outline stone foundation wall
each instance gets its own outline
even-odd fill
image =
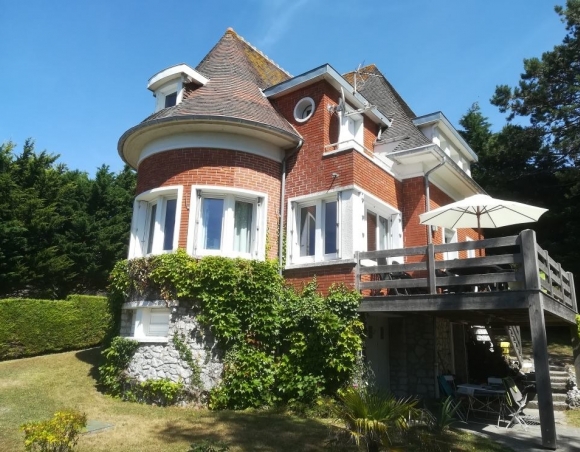
[[[451,322],[445,319],[436,318],[436,325],[435,332],[437,360],[439,374],[455,374],[455,366],[453,361],[452,328]]]
[[[389,320],[390,383],[391,391],[397,396],[417,395],[423,397],[434,398],[435,391],[435,322],[433,317],[411,315],[403,318],[393,318]]]
[[[191,305],[181,302],[179,306],[173,307],[169,326],[168,343],[142,343],[137,350],[127,370],[130,376],[142,381],[149,379],[159,379],[166,378],[176,382],[180,381],[187,385],[191,382],[192,371],[187,364],[181,359],[173,343],[173,337],[177,334],[179,339],[189,347],[192,353],[194,361],[200,366],[201,374],[202,390],[209,390],[220,382],[223,368],[222,355],[211,332],[199,324],[196,319],[196,313]],[[133,318],[134,310],[125,308],[122,312],[121,327],[121,335],[131,337],[133,333]]]

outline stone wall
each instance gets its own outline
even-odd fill
[[[431,398],[435,397],[435,323],[433,317],[409,315],[403,318],[390,318],[389,323],[390,387],[393,393],[398,396],[416,395]]]
[[[453,361],[452,328],[451,324],[447,319],[436,318],[436,326],[435,330],[436,348],[438,371],[439,374],[455,374],[455,366]]]
[[[179,339],[188,345],[192,352],[193,358],[199,365],[201,372],[202,390],[209,390],[220,382],[223,368],[222,355],[211,332],[197,323],[195,311],[191,305],[181,301],[179,306],[174,306],[172,310],[167,343],[141,343],[128,367],[127,371],[130,376],[140,380],[167,378],[175,382],[181,381],[187,385],[191,382],[192,371],[187,364],[181,359],[173,343],[173,337],[177,334]],[[134,310],[125,308],[122,312],[121,327],[121,335],[132,337],[133,314]]]

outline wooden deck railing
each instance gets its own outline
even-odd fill
[[[358,252],[356,258],[356,288],[371,295],[383,295],[399,291],[407,292],[411,296],[480,290],[541,290],[565,306],[578,313],[572,273],[563,270],[546,252],[537,245],[534,232],[529,229],[515,236],[437,245],[430,245],[398,249],[362,252]],[[480,254],[485,256],[459,259],[445,260],[445,253],[466,251],[468,250],[483,250]],[[409,280],[397,278],[402,272],[412,276]]]

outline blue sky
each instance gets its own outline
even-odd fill
[[[163,68],[182,62],[195,67],[229,26],[294,76],[328,62],[342,73],[356,69],[359,64],[375,63],[418,115],[441,110],[455,126],[472,103],[477,101],[496,128],[503,124],[503,116],[488,102],[497,84],[517,84],[524,58],[540,55],[562,41],[566,31],[552,7],[565,0],[447,0],[440,2],[429,0],[214,0],[207,2],[192,0],[137,1],[117,0],[84,1],[72,0],[0,0],[0,83],[3,92],[0,113],[0,144],[12,139],[20,148],[28,136],[36,140],[36,149],[61,155],[60,162],[92,174],[103,163],[118,171],[123,165],[117,153],[117,141],[123,132],[153,112],[155,100],[145,86],[149,77]]]

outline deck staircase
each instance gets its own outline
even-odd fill
[[[510,326],[503,328],[490,328],[483,326],[472,326],[472,331],[477,340],[483,342],[490,342],[492,346],[496,346],[507,337],[511,345],[509,354],[523,365],[530,364],[533,366],[533,361],[530,357],[524,356],[522,345],[520,330],[518,326]],[[566,385],[568,377],[568,373],[563,365],[550,365],[550,375],[554,410],[559,411],[563,411],[567,409],[566,398],[567,392]],[[534,409],[538,409],[537,400],[534,398],[528,402],[528,407]]]

